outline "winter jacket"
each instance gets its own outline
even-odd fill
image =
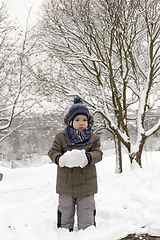
[[[100,139],[98,135],[94,133],[91,133],[91,137],[90,138],[91,144],[84,146],[79,147],[75,146],[67,146],[66,143],[66,139],[63,133],[64,132],[61,132],[56,135],[55,139],[51,148],[48,153],[49,156],[53,163],[57,164],[56,159],[58,156],[63,154],[69,150],[78,149],[80,150],[85,149],[86,153],[89,154],[90,158],[90,163],[85,167],[84,168],[76,167],[71,168],[65,167],[62,168],[58,166],[57,169],[57,175],[56,192],[59,194],[68,195],[73,197],[76,198],[97,193],[97,176],[95,164],[96,163],[102,160],[102,154],[103,154],[100,148]]]

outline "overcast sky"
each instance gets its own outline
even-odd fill
[[[5,3],[6,1],[8,8],[10,16],[11,14],[12,19],[17,19],[24,31],[25,28],[26,22],[26,21],[30,7],[32,7],[32,12],[30,20],[31,23],[33,23],[36,19],[39,7],[44,0],[5,0]],[[2,0],[0,0],[0,1],[4,1]]]

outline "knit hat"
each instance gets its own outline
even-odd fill
[[[74,99],[74,103],[70,108],[68,112],[68,117],[69,123],[72,123],[74,119],[77,115],[85,115],[88,119],[89,121],[89,117],[90,115],[89,110],[84,104],[81,98],[80,97],[77,97]]]

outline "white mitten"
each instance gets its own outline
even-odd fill
[[[68,151],[62,155],[59,159],[59,165],[60,167],[64,167],[65,166],[70,168],[75,167],[79,167],[83,168],[84,167],[88,164],[88,160],[86,156],[84,148],[83,150],[79,150],[75,149],[71,151]]]

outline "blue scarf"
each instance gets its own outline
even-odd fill
[[[68,126],[64,129],[63,134],[65,135],[67,143],[67,146],[84,146],[89,144],[92,142],[89,139],[91,135],[91,127],[88,127],[82,131],[75,130],[73,127],[69,126]]]

